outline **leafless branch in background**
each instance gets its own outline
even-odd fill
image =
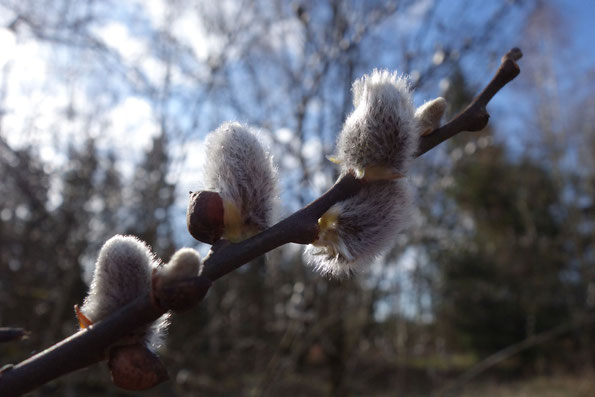
[[[309,244],[316,239],[318,231],[317,221],[331,206],[356,194],[365,183],[348,174],[339,179],[333,187],[316,200],[270,228],[255,236],[239,243],[217,242],[204,262],[204,270],[201,276],[185,280],[163,290],[154,290],[152,294],[159,297],[159,306],[149,295],[139,298],[107,318],[81,331],[3,372],[0,376],[0,396],[19,396],[63,375],[104,360],[111,345],[130,332],[157,319],[166,311],[192,307],[203,299],[212,282],[231,272],[251,260],[287,243]],[[513,49],[505,55],[495,76],[480,95],[476,97],[463,113],[421,140],[418,156],[430,150],[445,140],[463,131],[476,131],[484,127],[488,120],[486,105],[499,90],[518,75],[519,69],[515,61],[522,57],[519,49]]]
[[[27,337],[28,333],[27,331],[21,328],[7,327],[0,327],[0,343],[10,342],[12,341],[19,340],[23,339]]]

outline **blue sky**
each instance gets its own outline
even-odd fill
[[[159,130],[159,122],[155,115],[156,99],[118,86],[123,80],[107,74],[96,61],[79,53],[74,58],[68,50],[59,50],[35,41],[27,33],[17,37],[7,29],[0,29],[0,68],[8,75],[7,113],[3,118],[3,132],[15,146],[31,143],[39,144],[41,157],[57,170],[66,159],[62,153],[67,145],[81,139],[81,130],[97,138],[101,149],[115,148],[121,159],[120,166],[125,174],[130,175],[134,164]],[[142,56],[150,47],[145,37],[148,25],[159,28],[166,24],[169,17],[165,2],[159,0],[143,1],[122,2],[115,13],[109,8],[102,11],[104,22],[93,27],[92,32],[105,41],[124,61],[134,63],[145,73],[149,81],[158,83],[163,79],[164,69],[158,57]],[[595,35],[595,1],[551,0],[558,10],[554,16],[559,18],[558,28],[568,44],[562,57],[553,59],[565,103],[572,103],[574,91],[589,86],[582,83],[585,73],[595,69],[595,51],[592,46]],[[504,140],[518,153],[525,153],[528,121],[532,116],[533,98],[527,97],[526,82],[529,75],[522,73],[515,81],[500,92],[489,106],[493,123],[500,127],[498,138]],[[179,199],[177,216],[182,224],[187,199],[185,192],[196,189],[203,160],[202,138],[215,123],[226,121],[235,115],[215,102],[202,109],[208,116],[183,143],[173,147],[173,154],[181,160],[174,165],[172,179],[178,182]],[[510,16],[503,28],[490,38],[490,50],[480,56],[469,56],[462,62],[474,87],[479,88],[486,84],[498,65],[500,56],[512,46],[523,45],[522,12]],[[361,62],[356,77],[374,67],[388,67],[403,70],[402,60],[395,61],[395,36],[390,33],[395,29],[407,30],[419,25],[419,17],[432,8],[433,0],[424,0],[380,26],[363,45],[379,45],[381,53],[374,62]],[[177,19],[172,33],[203,63],[212,55],[222,52],[222,40],[195,22],[191,14],[183,14]],[[200,77],[204,64],[188,62],[188,57],[181,57],[171,73],[172,84],[181,91],[180,97],[169,104],[181,125],[189,125],[192,113],[179,98],[189,101],[196,93],[197,85],[186,85],[183,67]],[[424,46],[430,50],[440,45],[455,45],[478,29],[470,21],[481,24],[481,16],[492,11],[496,2],[466,2],[470,5],[450,42],[443,43],[437,27],[430,26],[434,33],[429,35]],[[272,75],[266,96],[253,107],[290,103],[291,97]],[[63,118],[64,110],[74,98],[83,116],[92,116],[97,106],[101,107],[101,121],[89,127],[83,117],[72,120]],[[274,133],[280,141],[291,141],[293,125],[282,125],[285,116],[294,112],[291,108],[285,113],[272,116]],[[416,104],[440,94],[440,76],[417,93]],[[460,2],[443,1],[440,13],[446,23],[451,22]],[[289,20],[273,24],[274,32],[299,32],[299,23]],[[311,139],[303,149],[311,157],[332,143]],[[314,180],[310,197],[325,189],[332,181],[324,176]],[[276,156],[286,169],[297,168],[295,160],[284,152]],[[7,26],[11,16],[0,4],[0,26]],[[522,69],[536,58],[528,50],[520,63]],[[290,35],[292,47],[289,52],[302,48],[303,42]],[[115,99],[104,92],[106,87],[117,88],[121,96]],[[88,72],[93,79],[80,82],[75,79]],[[315,132],[318,126],[313,118],[307,126]],[[233,1],[222,1],[223,8],[232,9]],[[271,52],[283,44],[272,40]],[[296,184],[294,176],[287,178],[288,185]],[[321,112],[313,103],[313,113]],[[418,64],[428,63],[424,58]]]
[[[571,51],[578,56],[575,59],[579,66],[591,69],[595,68],[595,2],[588,0],[554,0],[562,14],[563,21],[565,22],[565,26],[568,30],[568,36],[571,42]]]

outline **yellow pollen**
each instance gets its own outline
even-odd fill
[[[241,241],[242,233],[242,224],[241,213],[235,204],[229,201],[225,200],[223,201],[224,213],[224,237],[230,241],[235,242]]]
[[[317,240],[312,245],[319,246],[329,246],[338,243],[339,239],[336,231],[338,224],[338,211],[335,209],[330,209],[318,220],[319,230],[319,235]]]

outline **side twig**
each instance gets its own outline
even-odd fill
[[[0,327],[0,343],[11,342],[9,341],[20,340],[26,338],[28,334],[28,332],[21,328],[7,327]]]
[[[456,379],[437,392],[434,397],[445,397],[456,393],[469,382],[489,369],[510,358],[520,353],[533,347],[550,341],[572,330],[586,325],[595,322],[595,318],[591,316],[583,316],[569,322],[561,324],[551,329],[529,337],[492,354],[476,364],[464,372]]]
[[[330,189],[319,198],[280,222],[259,234],[239,243],[220,241],[215,244],[204,262],[204,269],[201,276],[182,281],[164,291],[153,291],[159,298],[159,306],[150,295],[140,297],[103,320],[67,338],[53,346],[0,373],[0,395],[8,397],[19,396],[63,375],[104,360],[110,346],[127,334],[155,320],[168,310],[187,309],[203,299],[211,283],[253,259],[287,243],[309,244],[317,238],[318,230],[317,220],[333,205],[356,194],[365,183],[346,173]],[[416,158],[462,131],[478,131],[487,124],[489,117],[486,106],[496,93],[519,74],[520,70],[516,62],[522,55],[521,50],[514,48],[506,54],[494,78],[463,112],[446,124],[421,139]]]
[[[444,141],[463,131],[478,131],[484,128],[487,124],[489,120],[489,114],[486,108],[487,105],[497,92],[516,77],[520,73],[520,69],[516,61],[522,57],[521,49],[514,48],[502,57],[500,66],[496,74],[490,82],[479,95],[474,98],[470,105],[452,120],[429,134],[421,138],[419,148],[416,157],[420,156]]]

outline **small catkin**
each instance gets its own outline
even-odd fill
[[[278,193],[276,171],[273,165],[272,156],[264,150],[257,136],[251,129],[236,122],[224,124],[208,135],[205,142],[207,156],[204,177],[206,190],[218,192],[223,200],[225,229],[223,236],[233,241],[242,240],[268,227],[273,221]]]
[[[101,249],[97,260],[89,293],[85,300],[81,310],[91,321],[96,322],[150,290],[152,266],[153,259],[149,247],[136,237],[116,235],[108,240]]]
[[[423,136],[427,135],[440,126],[441,119],[446,109],[447,104],[445,98],[439,97],[425,103],[417,109],[416,108],[415,117],[419,124],[420,135]]]
[[[367,176],[373,172],[377,177],[365,184],[361,191],[353,197],[335,204],[319,221],[320,229],[319,240],[305,250],[307,261],[323,274],[338,277],[352,274],[370,263],[387,249],[396,236],[408,223],[412,199],[406,180],[399,178],[406,174],[418,144],[420,130],[407,79],[385,71],[374,70],[371,75],[365,76],[353,84],[354,110],[347,119],[337,141],[337,153],[334,157],[336,162],[340,164],[342,175],[354,169],[359,177]]]
[[[191,248],[182,248],[175,252],[168,263],[163,265],[159,270],[159,275],[164,283],[168,283],[198,275],[202,268],[202,262],[199,253],[195,250]]]
[[[151,279],[155,261],[149,247],[136,237],[116,235],[108,240],[101,249],[96,263],[92,281],[88,295],[85,299],[80,311],[93,323],[97,322],[139,297],[149,293],[151,288]],[[153,346],[159,345],[168,324],[168,315],[166,314],[145,329],[137,331],[132,339],[137,339]]]

